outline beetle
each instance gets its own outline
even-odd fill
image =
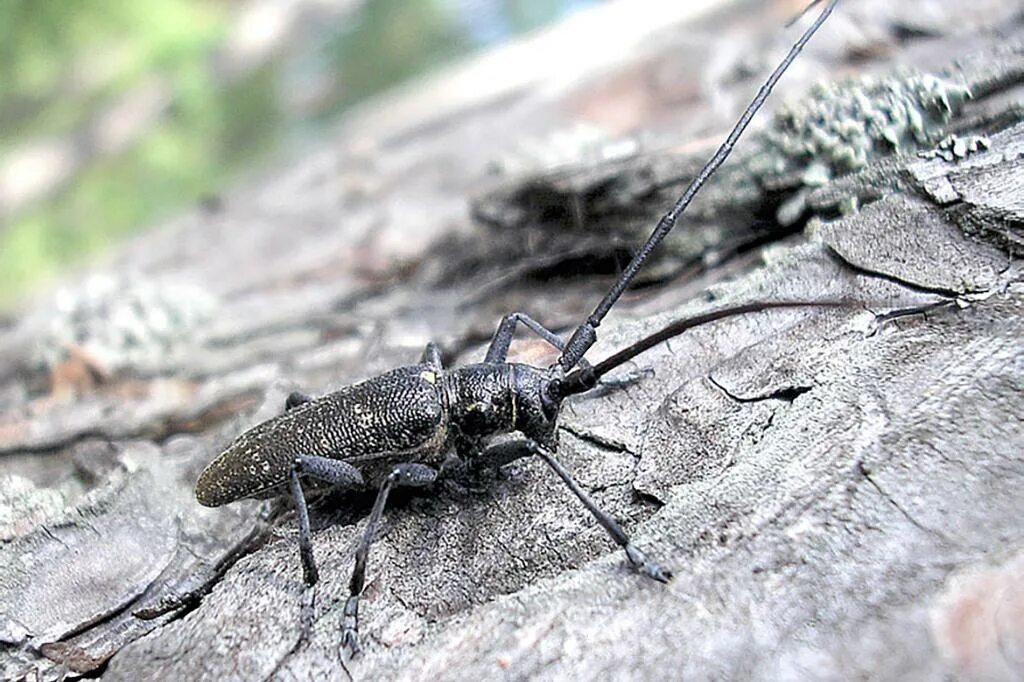
[[[726,308],[674,323],[624,349],[597,365],[589,365],[583,357],[596,341],[601,322],[705,182],[724,161],[783,73],[839,2],[830,0],[766,81],[725,140],[658,225],[590,316],[577,327],[567,342],[524,313],[513,313],[502,318],[482,362],[445,370],[437,344],[428,343],[418,364],[393,370],[316,399],[296,392],[287,398],[284,413],[246,430],[201,472],[194,492],[199,503],[211,507],[288,488],[296,506],[304,581],[310,587],[318,581],[302,477],[314,478],[343,490],[377,489],[377,494],[358,547],[344,610],[342,644],[354,653],[358,651],[358,607],[365,580],[367,558],[390,492],[397,487],[422,488],[435,482],[451,452],[464,462],[499,466],[507,452],[486,448],[493,437],[518,431],[526,440],[514,456],[537,455],[558,475],[622,549],[632,567],[644,576],[663,583],[671,580],[672,573],[638,549],[616,521],[596,505],[555,457],[558,445],[557,420],[563,400],[594,387],[604,374],[653,346],[699,324],[730,316],[773,308],[849,305],[842,301],[762,301]],[[557,362],[547,369],[506,361],[513,334],[520,323],[562,352]],[[304,623],[313,604],[304,603]]]

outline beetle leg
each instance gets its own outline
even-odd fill
[[[286,411],[290,410],[297,406],[301,405],[314,399],[313,397],[303,393],[296,391],[289,394],[290,395],[286,398],[285,407]]]
[[[358,633],[358,601],[364,586],[368,552],[380,523],[387,498],[393,487],[424,487],[436,480],[438,474],[435,469],[419,463],[404,463],[396,465],[380,487],[363,535],[356,552],[354,569],[350,581],[350,596],[345,604],[342,631],[342,645],[355,654],[359,652]]]
[[[470,453],[464,458],[474,470],[480,471],[500,468],[512,462],[533,454],[532,442],[525,439],[513,439],[494,443],[489,445],[481,451],[476,453]]]
[[[671,572],[662,568],[656,563],[650,560],[636,547],[632,544],[628,536],[618,523],[609,515],[598,507],[594,501],[586,494],[565,468],[556,460],[551,452],[538,444],[531,442],[530,449],[547,463],[575,494],[612,538],[625,552],[630,563],[638,571],[644,575],[660,582],[667,583],[672,577]]]
[[[604,376],[598,379],[596,386],[583,394],[589,398],[603,397],[629,388],[655,375],[655,370],[651,367],[643,367],[620,373],[616,376]]]
[[[355,488],[364,486],[365,482],[362,475],[358,469],[347,461],[325,457],[300,455],[295,460],[293,466],[296,472],[301,475],[306,475],[326,482],[335,487],[344,488]]]
[[[361,487],[365,484],[361,473],[348,462],[317,456],[299,455],[294,461],[289,480],[289,488],[295,504],[299,530],[300,557],[302,562],[304,583],[310,589],[318,582],[318,571],[313,554],[308,507],[299,477],[301,475],[308,475],[327,482],[336,487]],[[303,639],[307,636],[313,622],[313,593],[308,588],[301,607],[301,616]]]
[[[422,354],[420,362],[423,364],[431,365],[434,369],[441,370],[443,369],[442,359],[440,350],[438,346],[435,342],[428,342]]]
[[[515,330],[516,324],[521,323],[559,351],[565,350],[565,342],[556,334],[545,327],[540,323],[523,313],[516,312],[505,316],[501,321],[492,339],[485,358],[484,363],[502,363],[506,361],[508,352]],[[582,367],[589,366],[584,359],[578,364]]]
[[[362,475],[354,466],[347,462],[323,457],[299,455],[294,461],[289,480],[290,491],[295,504],[299,528],[300,555],[303,567],[304,581],[308,586],[314,586],[318,580],[318,571],[313,557],[308,507],[298,475],[308,475],[327,482],[336,487],[359,487],[365,484]]]
[[[296,507],[296,512],[299,528],[299,537],[300,555],[303,567],[303,575],[305,584],[311,588],[318,580],[318,571],[313,557],[308,507],[300,481],[297,467],[293,466],[289,479],[289,488]]]

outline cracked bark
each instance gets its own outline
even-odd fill
[[[624,385],[577,398],[563,409],[559,459],[677,578],[666,587],[632,576],[603,533],[541,461],[517,460],[495,472],[438,486],[435,496],[396,495],[371,558],[362,614],[366,655],[346,663],[338,654],[342,603],[369,500],[321,496],[313,511],[314,549],[321,570],[310,642],[300,642],[301,575],[291,510],[258,500],[211,511],[194,504],[190,489],[200,468],[238,431],[279,411],[292,387],[318,392],[415,360],[428,337],[438,339],[458,363],[476,359],[502,313],[518,308],[566,328],[591,306],[608,281],[582,269],[576,255],[556,253],[537,269],[467,223],[463,209],[509,131],[556,128],[566,107],[595,95],[610,78],[606,71],[553,98],[519,93],[434,127],[382,130],[374,120],[350,121],[329,147],[225,198],[222,214],[190,214],[126,246],[118,263],[197,280],[222,297],[224,311],[192,364],[165,368],[181,390],[118,391],[118,381],[65,403],[32,392],[39,381],[10,354],[2,359],[0,489],[0,676],[218,679],[708,678],[1005,678],[1021,668],[1024,633],[1011,615],[1022,602],[1024,448],[1024,287],[1017,258],[1024,212],[1019,199],[1024,126],[1011,116],[992,136],[992,148],[957,164],[897,156],[872,177],[899,175],[901,184],[869,182],[871,171],[838,180],[807,201],[822,207],[845,193],[874,199],[857,214],[814,222],[805,233],[629,297],[603,327],[592,357],[600,358],[674,319],[713,307],[758,298],[851,297],[868,304],[857,311],[773,311],[703,327],[640,356],[633,370],[654,370]],[[786,86],[800,93],[809,78],[850,68],[887,68],[895,56],[934,72],[960,54],[965,76],[1005,102],[1020,100],[1021,29],[1001,2],[986,15],[1003,30],[998,40],[956,3],[933,3],[944,19],[867,1],[844,9]],[[722,117],[706,105],[681,108],[650,97],[679,130],[699,130]],[[665,38],[622,70],[692,69]],[[464,261],[433,258],[457,237],[485,267],[476,274],[450,270]],[[871,312],[922,310],[952,292],[966,303],[877,323]],[[730,29],[760,53],[785,41],[775,30],[754,40],[749,26]],[[532,276],[507,279],[501,288],[480,285],[501,268]],[[753,86],[753,76],[722,87],[726,99]],[[703,25],[717,34],[735,14],[724,12]],[[544,364],[538,345],[520,344],[522,357]],[[353,150],[356,138],[376,144],[372,160]],[[993,104],[982,98],[962,113],[966,121]],[[0,347],[18,347],[17,330],[4,328]],[[715,200],[707,200],[700,223],[713,227]],[[655,192],[638,209],[643,215],[662,206]],[[650,181],[625,172],[619,187]]]

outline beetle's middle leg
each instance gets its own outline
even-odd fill
[[[358,601],[364,586],[366,565],[369,549],[379,526],[385,505],[391,489],[397,487],[423,487],[432,483],[438,476],[438,471],[424,464],[414,463],[397,464],[384,481],[375,500],[365,531],[356,551],[354,568],[350,581],[350,595],[345,605],[342,638],[342,645],[348,648],[353,654],[359,652],[358,633]]]
[[[296,507],[296,512],[299,528],[299,538],[300,556],[303,568],[303,578],[307,588],[307,592],[303,600],[301,618],[304,639],[311,627],[313,618],[313,594],[311,589],[318,581],[318,571],[312,549],[312,545],[308,506],[299,476],[307,475],[324,481],[335,487],[344,488],[362,487],[365,483],[360,471],[348,462],[324,457],[299,455],[294,461],[289,478],[289,488]]]

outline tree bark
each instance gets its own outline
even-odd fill
[[[600,359],[674,319],[749,300],[847,298],[864,303],[855,310],[776,311],[730,319],[694,330],[640,356],[625,387],[607,387],[569,401],[561,414],[559,459],[647,552],[676,573],[668,586],[633,575],[601,529],[543,462],[522,459],[480,478],[453,478],[426,495],[398,496],[373,547],[362,611],[363,656],[350,660],[340,654],[340,624],[355,547],[364,528],[369,499],[324,495],[313,510],[313,548],[320,569],[311,639],[300,641],[302,582],[293,514],[287,501],[248,501],[213,510],[197,505],[191,491],[200,469],[244,428],[279,412],[290,389],[321,392],[415,361],[427,339],[440,341],[449,365],[476,361],[502,314],[519,309],[564,332],[584,318],[609,284],[617,254],[637,247],[634,224],[615,232],[616,215],[655,216],[687,177],[760,78],[792,38],[759,2],[733,7],[681,27],[663,25],[613,68],[543,79],[449,110],[397,119],[374,113],[442,97],[446,78],[353,115],[321,149],[127,244],[108,268],[199,284],[218,307],[173,356],[121,371],[73,353],[49,370],[56,398],[29,357],[45,306],[3,334],[0,440],[0,673],[4,677],[92,674],[111,679],[242,679],[350,677],[361,679],[1011,678],[1024,668],[1024,495],[1024,288],[1019,258],[1024,237],[1024,118],[1020,115],[1024,30],[1005,2],[983,9],[936,1],[918,9],[868,1],[844,4],[785,81],[784,94],[798,95],[816,78],[858,71],[891,72],[896,62],[965,82],[979,93],[946,126],[960,137],[987,134],[989,145],[955,160],[891,154],[815,190],[757,188],[742,155],[694,208],[696,225],[648,276],[650,286],[626,296],[603,327],[590,359]],[[485,170],[531,137],[545,139],[579,114],[598,120],[615,139],[628,127],[666,151],[494,179]],[[556,195],[586,209],[580,222],[519,221],[531,197]],[[802,231],[772,224],[775,209],[805,190]],[[516,343],[519,360],[543,365],[554,360],[538,342]],[[542,40],[583,41],[570,24]],[[769,116],[740,145],[763,145]],[[491,218],[486,227],[469,220],[469,201]],[[68,367],[85,364],[89,381],[68,381]],[[704,37],[714,54],[683,45],[692,36]],[[614,119],[598,104],[633,103]],[[615,3],[594,13],[619,21]],[[699,92],[679,92],[683,82],[706,83]],[[489,83],[501,60],[478,72]]]

